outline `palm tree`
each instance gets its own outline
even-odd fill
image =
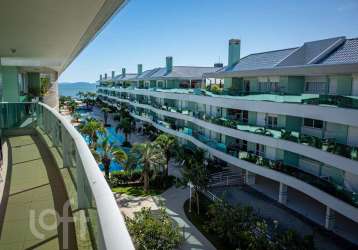
[[[209,180],[208,173],[207,169],[204,164],[204,150],[196,149],[191,155],[187,155],[182,164],[183,166],[181,173],[182,176],[178,183],[184,186],[192,185],[193,189],[193,197],[196,197],[197,213],[198,215],[200,210],[199,203],[199,194],[200,190],[206,190],[208,185]],[[190,199],[189,207],[191,212],[191,201]]]
[[[90,119],[85,124],[80,127],[80,132],[85,135],[89,136],[90,140],[90,144],[88,145],[92,148],[95,148],[95,144],[96,144],[98,138],[97,136],[97,132],[102,133],[100,134],[105,134],[106,132],[102,124],[96,120],[94,119]]]
[[[178,144],[176,138],[173,136],[166,134],[161,134],[156,138],[155,143],[159,145],[159,146],[163,152],[165,157],[166,163],[164,166],[165,169],[163,169],[163,176],[168,177],[169,163],[171,157],[175,156],[176,152],[178,148]]]
[[[110,108],[106,107],[102,107],[101,110],[103,113],[104,117],[104,121],[105,127],[107,125],[108,115],[108,113],[112,110]]]
[[[71,113],[75,112],[76,109],[78,105],[76,101],[74,100],[70,100],[72,101],[69,101],[67,105],[69,109],[69,110]]]
[[[101,143],[101,148],[100,152],[99,152],[94,149],[92,149],[92,153],[97,162],[99,162],[103,164],[105,175],[106,180],[109,181],[109,177],[110,165],[111,161],[114,160],[120,163],[124,164],[127,160],[128,158],[126,153],[120,148],[115,146],[109,142],[109,137],[105,137]]]
[[[132,153],[137,155],[138,156],[138,162],[142,167],[142,178],[144,179],[144,183],[143,187],[145,192],[148,192],[149,188],[149,181],[152,170],[154,174],[154,177],[158,171],[158,169],[160,169],[162,164],[164,164],[164,157],[163,153],[159,147],[158,145],[154,144],[146,143],[142,143],[144,144],[136,144],[132,149]]]
[[[125,136],[125,142],[122,144],[128,144],[128,137],[131,132],[134,131],[135,126],[135,122],[133,118],[131,117],[126,117],[122,119],[121,119],[116,128],[116,131],[122,130]]]
[[[72,114],[72,117],[74,121],[78,122],[81,117],[81,114],[77,112],[76,112]]]
[[[83,95],[84,97],[84,92],[80,91],[75,95],[79,97],[79,99],[82,99]]]
[[[132,118],[130,115],[130,111],[129,113],[127,106],[123,105],[122,104],[119,110],[120,119],[123,119],[128,117]]]
[[[94,105],[97,95],[95,92],[87,92],[88,96],[91,100],[91,105]]]

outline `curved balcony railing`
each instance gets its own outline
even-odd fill
[[[87,220],[86,224],[91,226],[90,231],[92,232],[91,243],[94,249],[134,249],[132,241],[126,227],[125,222],[111,191],[85,141],[78,131],[61,115],[54,109],[42,103],[0,103],[0,113],[1,117],[0,122],[1,129],[9,129],[14,128],[23,129],[29,127],[41,129],[48,136],[51,141],[53,146],[59,151],[62,158],[64,168],[68,168],[72,175],[75,188],[75,192],[68,192],[72,210],[84,210]]]

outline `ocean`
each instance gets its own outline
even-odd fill
[[[76,97],[77,93],[81,91],[82,92],[96,92],[96,85],[98,84],[83,82],[79,82],[75,83],[60,83],[58,84],[59,94],[61,96],[67,96]]]

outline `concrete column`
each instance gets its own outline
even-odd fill
[[[326,207],[326,211],[325,224],[325,228],[328,230],[333,230],[335,225],[335,211],[328,207]]]
[[[246,169],[245,176],[245,181],[247,185],[254,185],[255,183],[255,174],[247,170]]]
[[[279,190],[279,203],[286,205],[287,203],[287,185],[286,185],[282,183],[280,183]]]

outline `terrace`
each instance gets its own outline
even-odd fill
[[[211,116],[189,108],[180,109],[174,104],[170,105],[168,101],[167,105],[162,105],[157,102],[153,102],[145,98],[138,98],[130,97],[129,99],[133,104],[137,103],[165,111],[167,116],[171,116],[171,113],[176,113],[182,115],[184,120],[186,116],[191,117],[214,124],[241,131],[288,141],[308,146],[355,161],[358,161],[358,149],[355,147],[339,143],[333,138],[322,138],[310,135],[307,135],[299,131],[290,131],[283,128],[278,128],[266,126],[262,126],[248,125],[246,120],[231,119],[230,116],[225,117],[223,116]]]
[[[133,110],[133,115],[145,118],[157,124],[161,127],[164,127],[168,129],[174,130],[184,135],[191,137],[210,148],[214,149],[223,153],[247,162],[253,163],[258,166],[268,168],[280,172],[298,179],[318,188],[331,195],[353,206],[358,207],[358,194],[347,190],[342,186],[336,184],[328,180],[320,178],[302,171],[292,166],[284,165],[282,161],[268,159],[260,155],[257,155],[244,149],[244,148],[228,146],[214,139],[209,138],[195,128],[182,126],[178,126],[174,123],[170,122],[170,120],[161,120],[152,114],[143,109]]]
[[[333,95],[319,94],[304,93],[300,95],[296,95],[288,94],[281,92],[243,92],[231,90],[230,89],[217,92],[197,88],[193,89],[185,89],[187,88],[179,89],[169,89],[155,88],[143,87],[139,88],[131,87],[124,88],[120,87],[108,87],[98,86],[99,90],[116,91],[124,91],[122,92],[130,91],[131,93],[135,93],[135,91],[142,90],[157,92],[176,94],[183,94],[204,96],[211,97],[218,97],[238,100],[255,101],[263,101],[283,103],[292,103],[316,105],[329,106],[337,107],[341,108],[358,109],[358,98],[354,96]]]
[[[80,248],[97,249],[133,249],[133,245],[126,228],[124,220],[114,199],[113,195],[104,178],[84,139],[68,121],[53,109],[42,103],[0,103],[1,116],[1,135],[6,141],[2,148],[7,148],[8,156],[7,175],[1,205],[0,223],[1,231],[1,243],[0,248],[30,248],[41,247],[49,249],[61,249],[65,248],[74,249]],[[31,217],[35,222],[35,227],[38,231],[37,235],[32,226]]]

